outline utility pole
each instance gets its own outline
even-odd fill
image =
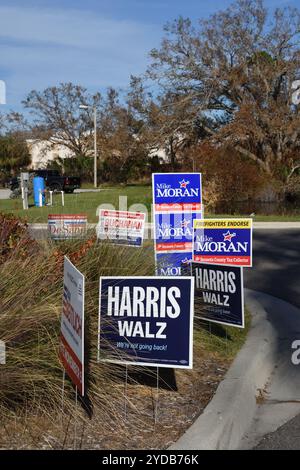
[[[94,186],[96,189],[98,185],[97,184],[97,108],[96,106],[92,106],[81,104],[83,105],[79,105],[79,108],[82,109],[93,109],[93,114],[94,132]]]
[[[97,188],[97,109],[95,105],[93,109],[94,113],[94,187]]]

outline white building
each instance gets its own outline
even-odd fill
[[[67,147],[61,144],[51,142],[51,140],[29,139],[26,141],[31,157],[31,169],[38,169],[45,168],[49,162],[56,160],[58,158],[64,159],[74,157],[74,153]]]

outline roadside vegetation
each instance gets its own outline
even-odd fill
[[[199,321],[195,323],[194,367],[192,371],[161,372],[159,393],[161,406],[159,431],[155,426],[153,416],[155,406],[155,370],[138,367],[130,367],[128,388],[125,399],[125,375],[124,368],[96,362],[99,276],[104,275],[154,275],[153,250],[149,245],[141,250],[112,246],[106,243],[96,243],[93,231],[86,240],[56,243],[49,241],[38,242],[31,239],[25,223],[13,217],[1,215],[0,246],[0,337],[7,345],[7,363],[1,366],[0,385],[0,419],[3,424],[0,434],[0,448],[57,448],[74,446],[75,415],[78,429],[88,429],[83,443],[77,435],[77,446],[88,448],[125,448],[132,445],[137,448],[152,442],[154,447],[166,446],[171,439],[175,440],[208,403],[233,358],[245,339],[247,330],[220,327]],[[63,258],[66,253],[74,263],[86,276],[86,319],[87,323],[86,352],[86,374],[87,396],[75,409],[74,389],[67,378],[62,410],[62,369],[58,356],[62,290]],[[174,416],[178,417],[179,426],[170,433],[169,425]],[[124,403],[127,399],[127,417],[124,416]],[[132,432],[135,436],[132,442]]]

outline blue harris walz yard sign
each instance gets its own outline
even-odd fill
[[[193,322],[194,282],[193,277],[101,277],[100,282],[98,360],[128,364],[177,368],[192,368]]]
[[[164,212],[164,213],[169,212],[171,213],[187,211],[201,211],[202,207],[201,188],[201,173],[157,173],[152,175],[153,201],[155,213]]]
[[[243,284],[243,268],[235,266],[229,266],[221,265],[192,263],[192,274],[195,279],[195,318],[199,318],[218,323],[244,328],[244,307]]]

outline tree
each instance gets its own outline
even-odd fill
[[[25,141],[12,134],[4,136],[0,136],[0,171],[5,174],[16,172],[19,172],[20,169],[25,168],[29,165],[31,160],[27,145]]]
[[[142,143],[150,155],[155,155],[156,151],[163,149],[169,158],[170,167],[174,170],[178,167],[177,154],[182,151],[185,146],[194,142],[195,134],[194,130],[190,124],[189,105],[186,106],[185,101],[179,99],[171,93],[167,93],[159,95],[154,99],[151,93],[145,91],[145,85],[140,77],[133,77],[132,75],[131,79],[129,92],[127,96],[127,105],[130,112],[139,124],[138,137],[139,142]]]
[[[34,125],[32,126],[36,136],[41,137],[53,144],[63,144],[77,155],[83,155],[88,156],[91,152],[91,135],[93,131],[92,107],[100,108],[101,102],[101,98],[100,94],[90,95],[84,87],[70,83],[62,83],[58,86],[50,87],[41,92],[35,90],[31,91],[26,99],[22,102],[25,108],[29,109],[34,118]],[[85,105],[89,107],[88,109],[80,109],[80,105]]]
[[[98,141],[101,152],[101,159],[103,162],[102,171],[104,180],[125,181],[129,179],[137,179],[142,176],[146,169],[148,161],[148,155],[149,151],[145,142],[145,134],[141,131],[144,123],[134,111],[129,100],[120,103],[118,92],[114,88],[109,88],[103,100],[103,105],[101,114],[99,131],[98,136]]]
[[[294,8],[276,9],[274,15],[270,17],[261,0],[238,0],[227,9],[213,15],[207,20],[200,20],[198,26],[194,27],[189,19],[180,18],[165,28],[166,34],[159,49],[151,50],[152,63],[148,71],[148,76],[158,82],[164,94],[176,98],[177,110],[183,103],[190,129],[196,129],[199,139],[206,140],[218,146],[222,144],[231,145],[241,154],[256,163],[266,174],[286,182],[300,169],[300,122],[299,105],[292,104],[291,98],[292,94],[291,85],[300,73],[300,12]],[[180,113],[172,112],[172,126],[174,130],[182,119]]]

